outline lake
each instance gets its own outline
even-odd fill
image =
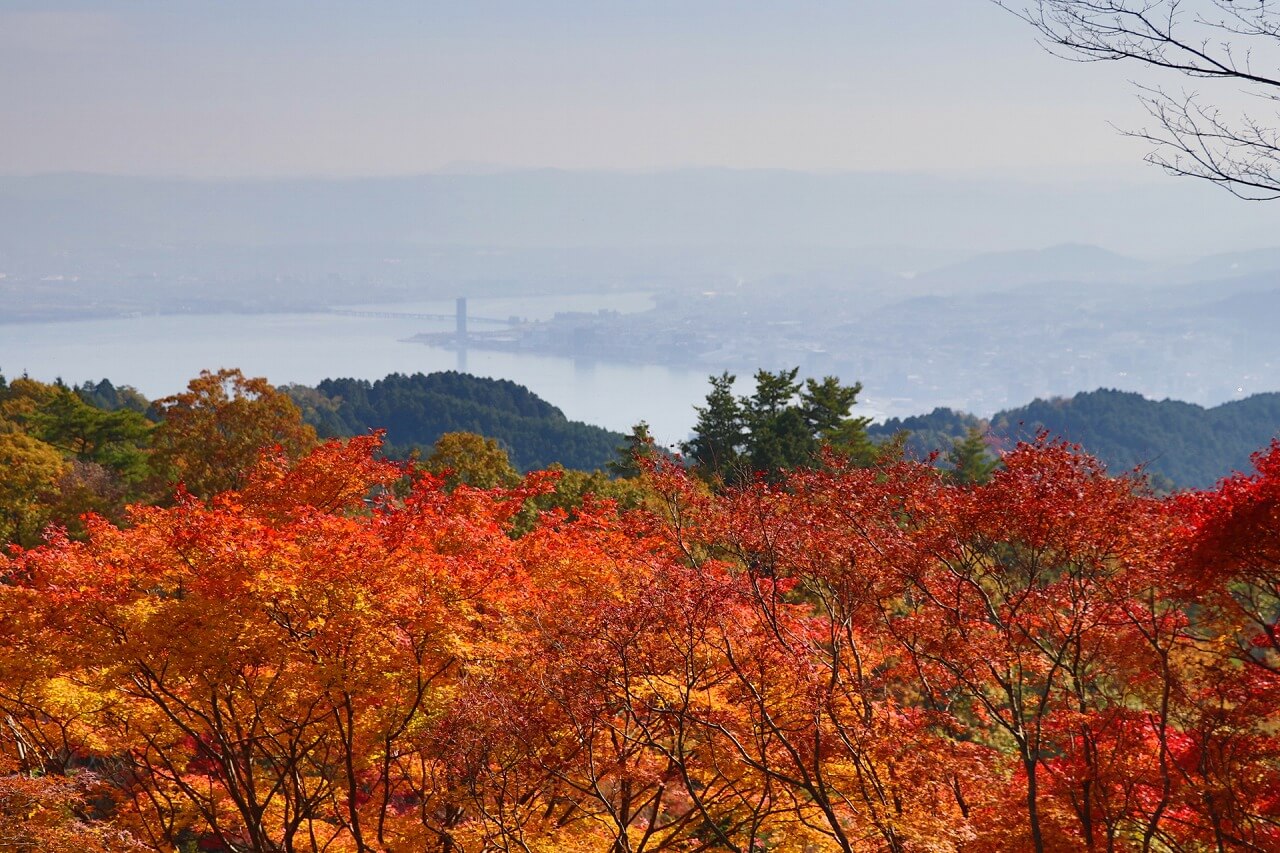
[[[175,393],[203,369],[237,367],[250,376],[265,376],[275,384],[300,383],[312,385],[329,376],[375,380],[388,374],[456,370],[521,383],[562,410],[570,418],[625,432],[642,419],[649,422],[656,438],[666,444],[685,438],[696,417],[692,407],[704,400],[708,387],[706,370],[594,362],[517,353],[471,350],[466,354],[403,341],[416,333],[452,330],[453,320],[434,321],[318,314],[160,315],[35,324],[0,324],[0,372],[11,377],[24,374],[46,382],[58,377],[71,384],[108,378],[115,384],[132,385],[150,398]],[[547,319],[559,311],[645,311],[653,305],[647,293],[468,300],[468,314],[477,317]],[[425,302],[343,306],[352,310],[453,315],[452,299]]]

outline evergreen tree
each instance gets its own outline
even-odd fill
[[[736,377],[726,371],[719,376],[710,376],[711,390],[706,397],[706,407],[695,407],[698,416],[693,439],[682,445],[684,452],[693,458],[700,472],[709,479],[729,480],[739,463],[740,451],[746,436],[743,408],[738,398],[733,395],[733,387]]]
[[[694,438],[683,446],[706,478],[732,484],[758,472],[772,478],[786,470],[818,463],[821,446],[828,445],[856,465],[869,465],[878,458],[877,447],[869,440],[866,429],[869,419],[849,415],[862,385],[842,386],[836,377],[798,381],[798,367],[775,372],[760,370],[755,374],[756,390],[751,396],[735,397],[732,393],[733,376],[727,373],[712,378],[706,406],[696,408],[699,415]]]
[[[999,460],[991,455],[983,431],[975,427],[971,427],[964,438],[956,439],[947,456],[947,460],[951,467],[947,474],[948,478],[961,485],[980,485],[988,482],[993,472],[999,465]]]
[[[84,402],[99,409],[110,412],[126,409],[145,415],[150,406],[149,401],[136,389],[128,385],[116,386],[105,378],[96,383],[87,381],[74,389],[76,395]]]
[[[616,458],[608,463],[607,468],[610,474],[619,478],[627,478],[639,476],[642,472],[640,464],[641,460],[655,458],[659,452],[652,437],[648,423],[643,420],[634,425],[625,443],[616,449]]]
[[[851,416],[851,411],[862,388],[861,382],[856,382],[850,386],[841,385],[837,377],[828,376],[819,381],[807,379],[801,397],[801,406],[815,436],[824,444],[835,450],[855,464],[861,466],[871,465],[878,458],[879,450],[866,433],[871,418]]]
[[[813,459],[817,446],[813,432],[802,411],[795,403],[802,384],[797,380],[798,368],[773,373],[762,369],[755,374],[756,390],[753,396],[740,399],[747,429],[746,444],[746,457],[750,470],[757,472],[775,473],[805,464]]]
[[[753,424],[747,440],[748,446],[747,460],[751,471],[764,473],[771,479],[787,470],[814,463],[819,444],[797,406],[788,406],[769,417]]]
[[[776,373],[761,369],[755,373],[756,389],[752,398],[743,398],[742,402],[748,418],[749,426],[768,421],[792,405],[801,387],[801,383],[797,380],[798,368],[787,370],[781,370]]]

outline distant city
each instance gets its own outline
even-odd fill
[[[1061,268],[1080,270],[1083,258],[1095,261],[1096,282],[1038,280],[1030,264],[1023,283],[1006,290],[969,292],[961,281],[956,295],[919,295],[868,308],[858,294],[777,281],[743,282],[722,291],[656,294],[654,309],[639,314],[610,311],[561,313],[544,322],[513,322],[505,328],[425,333],[415,339],[429,345],[524,352],[637,364],[662,364],[743,373],[759,367],[800,366],[804,374],[856,377],[874,391],[882,407],[893,412],[920,411],[940,405],[987,413],[1043,396],[1101,387],[1143,391],[1148,395],[1212,404],[1273,388],[1280,363],[1280,339],[1271,333],[1269,318],[1280,316],[1280,269],[1222,280],[1154,287],[1150,275],[1193,276],[1195,267],[1157,272],[1082,245],[1051,250]],[[991,257],[956,268],[936,271],[932,280],[946,282],[1008,259]],[[1103,264],[1110,264],[1111,283],[1105,283]]]

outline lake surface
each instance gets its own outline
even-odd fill
[[[472,350],[466,354],[404,341],[413,334],[453,329],[453,320],[435,321],[319,314],[198,315],[162,315],[38,324],[0,324],[0,373],[12,377],[25,373],[44,382],[59,377],[71,384],[108,378],[116,385],[132,385],[151,399],[179,391],[203,369],[238,367],[250,376],[265,376],[275,384],[314,384],[327,377],[351,377],[373,380],[389,374],[457,370],[521,383],[574,419],[626,432],[643,418],[663,444],[685,438],[696,417],[692,407],[703,402],[708,389],[707,370],[578,361],[567,358]],[[517,299],[469,299],[468,314],[478,317],[545,319],[561,311],[643,311],[653,306],[647,293],[564,296]],[[355,310],[453,315],[453,300],[344,307]],[[750,392],[750,384],[741,381],[743,394]]]

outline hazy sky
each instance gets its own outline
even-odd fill
[[[1140,162],[1143,146],[1119,136],[1108,122],[1132,126],[1142,118],[1122,67],[1074,65],[1050,58],[1037,47],[1030,29],[986,0],[854,0],[769,2],[486,0],[381,0],[377,2],[120,0],[0,2],[0,172],[11,174],[71,170],[153,175],[235,176],[404,174],[472,164],[639,169],[702,165],[854,170],[1009,171],[1036,177],[1107,173],[1139,179],[1160,177]]]

